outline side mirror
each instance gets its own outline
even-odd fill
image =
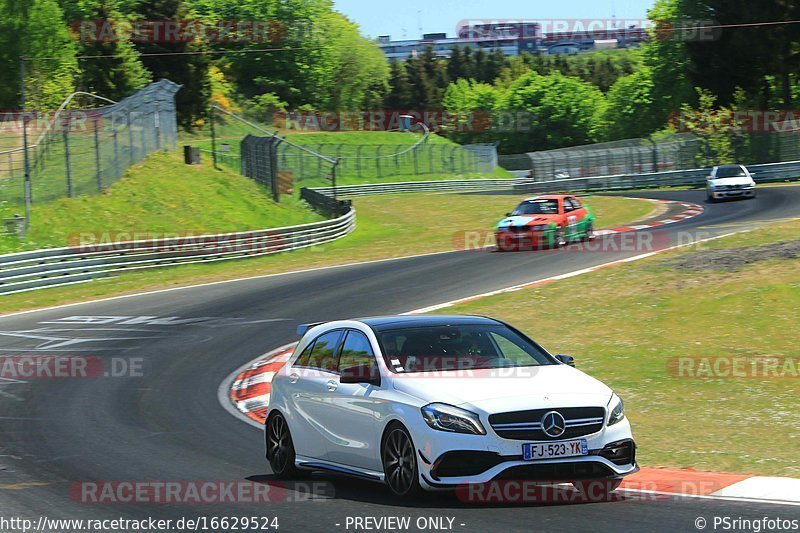
[[[506,217],[510,217],[513,215],[511,214],[513,213],[509,212],[505,214]]]
[[[557,359],[563,364],[569,365],[570,366],[575,367],[575,362],[573,357],[567,355],[559,354],[560,355],[556,355],[556,359]]]
[[[381,379],[377,365],[373,364],[374,365],[358,365],[346,368],[341,371],[340,378],[340,384],[367,384],[375,386],[381,386]]]

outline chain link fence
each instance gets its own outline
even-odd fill
[[[498,156],[500,165],[509,170],[528,171],[532,178],[539,181],[558,179],[621,175],[695,169],[722,164],[744,162],[751,164],[771,163],[800,160],[800,130],[780,129],[772,132],[712,134],[707,136],[685,133],[654,138],[641,138],[530,153]]]
[[[27,205],[101,192],[121,177],[130,166],[140,161],[152,152],[163,149],[174,149],[177,141],[177,130],[174,96],[181,87],[167,80],[161,80],[118,102],[85,93],[74,93],[55,111],[30,111],[0,115],[0,217],[6,218],[15,213],[24,213]],[[108,103],[98,108],[78,107],[84,101]]]
[[[244,168],[240,143],[247,135],[274,136],[282,140],[276,147],[276,169],[284,183],[291,179],[294,188],[324,186],[330,185],[334,174],[332,166],[335,162],[335,176],[340,184],[370,182],[377,182],[384,179],[441,174],[491,174],[497,166],[497,150],[494,144],[462,146],[453,144],[429,135],[426,130],[421,133],[379,132],[397,139],[397,144],[354,142],[354,133],[343,133],[335,135],[344,142],[313,142],[321,137],[335,137],[327,134],[304,133],[282,136],[265,125],[214,106],[211,111],[211,138],[192,142],[221,164],[238,171]]]

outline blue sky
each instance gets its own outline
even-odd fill
[[[615,12],[617,19],[633,21],[645,19],[647,10],[654,4],[654,0],[563,0],[557,1],[525,0],[334,0],[337,9],[359,24],[364,34],[374,37],[389,34],[395,39],[419,37],[420,19],[423,33],[446,32],[450,36],[454,36],[459,20],[531,19],[538,20],[608,20]]]

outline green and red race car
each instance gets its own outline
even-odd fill
[[[595,216],[589,207],[574,195],[544,195],[526,199],[511,213],[498,224],[496,231],[497,248],[501,251],[512,250],[531,249],[545,246],[553,248],[563,246],[572,241],[594,239]]]

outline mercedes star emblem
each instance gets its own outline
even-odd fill
[[[553,438],[561,437],[565,433],[566,427],[566,423],[564,418],[558,411],[552,411],[545,414],[541,420],[541,425],[545,434]]]

